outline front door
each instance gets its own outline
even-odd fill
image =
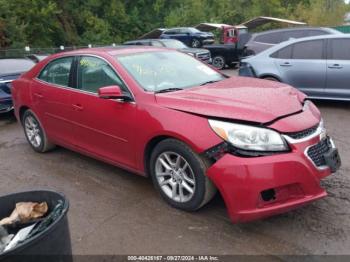
[[[329,39],[328,49],[327,72],[327,84],[325,90],[325,96],[327,97],[341,99],[350,99],[350,39]]]
[[[72,96],[72,104],[75,109],[74,114],[74,118],[78,147],[87,152],[95,155],[104,159],[127,167],[135,165],[135,156],[132,144],[135,132],[134,126],[137,121],[135,117],[136,110],[136,104],[133,102],[120,102],[113,100],[98,98],[98,92],[99,88],[113,85],[117,85],[121,88],[123,92],[129,92],[125,85],[111,66],[104,59],[91,56],[81,56],[78,61],[77,66],[77,75],[76,82],[79,92],[75,92]]]

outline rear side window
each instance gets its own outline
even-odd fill
[[[301,42],[294,44],[293,45],[292,59],[323,59],[324,47],[324,41],[322,40],[316,40],[312,41],[309,41]]]
[[[271,55],[271,57],[275,58],[284,59],[290,59],[292,56],[292,45],[290,45],[288,46],[283,48],[276,52]]]
[[[328,59],[337,60],[350,60],[350,39],[331,39],[330,42],[328,53]]]
[[[53,61],[48,64],[40,74],[38,78],[46,82],[63,86],[68,87],[69,85],[70,74],[73,60],[73,57],[63,57],[65,58],[60,58]]]
[[[84,56],[79,59],[77,74],[77,79],[78,89],[79,89],[93,93],[97,93],[99,88],[113,85],[117,85],[124,91],[126,91],[126,88],[123,82],[109,64],[100,58],[87,56]]]
[[[272,32],[270,33],[266,33],[261,35],[257,35],[255,39],[253,40],[256,42],[258,42],[270,44],[276,44],[282,42],[282,33],[280,32]]]

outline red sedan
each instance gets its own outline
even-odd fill
[[[221,193],[233,222],[249,221],[287,211],[326,196],[325,190],[320,187],[320,180],[338,169],[340,165],[340,158],[332,140],[327,135],[318,109],[304,94],[285,84],[269,81],[237,77],[229,78],[190,56],[173,50],[148,47],[121,47],[81,50],[53,55],[41,62],[13,83],[13,94],[16,116],[22,124],[29,143],[34,150],[43,153],[59,145],[152,178],[154,185],[166,202],[175,207],[189,211],[197,210],[209,201],[217,190]]]

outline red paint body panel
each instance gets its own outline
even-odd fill
[[[319,136],[309,141],[294,145],[291,153],[255,158],[242,158],[227,154],[214,164],[207,172],[208,175],[219,189],[225,201],[230,218],[235,222],[244,222],[261,218],[281,213],[301,206],[312,201],[326,196],[326,192],[320,186],[320,180],[330,174],[330,170],[326,169],[322,171],[316,169],[304,154],[304,150],[308,146],[315,144],[319,141]],[[285,196],[281,199],[277,196],[276,200],[265,206],[260,206],[261,200],[260,192],[273,188],[281,188],[292,185],[296,185],[301,192],[300,194],[292,194]]]
[[[213,132],[208,123],[208,119],[213,117],[227,120],[262,124],[268,123],[269,127],[281,132],[296,132],[315,126],[320,120],[320,112],[311,102],[308,108],[303,110],[305,95],[293,88],[284,84],[250,78],[233,77],[213,84],[169,93],[155,94],[144,91],[113,56],[119,54],[154,51],[161,50],[156,48],[143,47],[115,49],[108,48],[96,49],[88,49],[58,54],[51,56],[39,63],[35,67],[13,83],[13,94],[16,117],[20,117],[19,112],[24,106],[32,109],[39,119],[48,136],[53,142],[112,164],[117,165],[142,175],[146,175],[145,164],[145,151],[149,142],[158,137],[172,137],[187,143],[196,153],[201,153],[221,143],[222,139]],[[226,154],[208,169],[207,174],[217,187],[225,200],[230,217],[234,222],[251,220],[283,212],[302,205],[325,196],[325,192],[319,185],[320,179],[330,174],[330,169],[318,170],[304,154],[305,148],[320,141],[318,136],[305,142],[291,145],[292,152],[268,156],[247,158]],[[62,56],[78,56],[84,54],[98,56],[108,61],[130,89],[135,101],[131,103],[125,103],[99,98],[97,94],[88,93],[45,83],[35,78],[49,61]],[[261,200],[260,192],[270,188],[276,188],[276,200],[266,203]]]

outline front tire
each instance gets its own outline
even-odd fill
[[[50,142],[47,138],[46,134],[41,125],[38,119],[34,113],[30,110],[27,110],[23,115],[22,119],[22,123],[27,140],[30,145],[36,152],[43,153],[48,151],[54,148],[56,146]]]
[[[167,139],[160,142],[155,148],[152,153],[150,161],[150,171],[153,183],[155,187],[159,192],[162,197],[167,203],[176,208],[188,211],[195,211],[210,201],[215,194],[216,189],[207,176],[205,175],[207,167],[205,163],[199,155],[195,153],[192,149],[183,142],[173,139]]]

